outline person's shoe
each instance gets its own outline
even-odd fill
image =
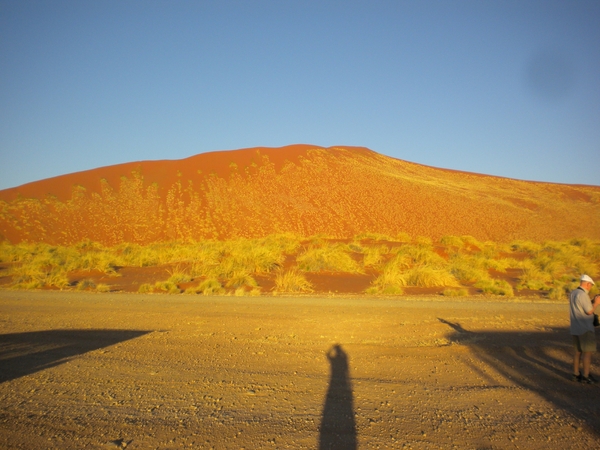
[[[580,374],[573,374],[571,380],[574,382],[581,382],[582,375]]]
[[[588,377],[581,375],[581,382],[585,384],[594,384],[598,382],[598,380],[590,374],[589,373]]]

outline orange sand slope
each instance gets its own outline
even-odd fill
[[[543,240],[562,240],[577,237],[600,239],[600,187],[530,182],[434,168],[387,157],[365,148],[351,147],[324,148],[307,145],[295,145],[281,148],[256,148],[200,154],[186,159],[129,163],[60,176],[0,191],[0,239],[16,243],[24,241],[70,244],[88,239],[110,245],[125,242],[145,243],[168,240],[225,239],[239,237],[255,238],[275,233],[291,232],[301,236],[324,234],[334,238],[348,238],[365,231],[395,236],[400,232],[437,239],[444,235],[470,235],[480,240],[508,241],[516,239]]]

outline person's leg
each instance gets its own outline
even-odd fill
[[[580,364],[582,351],[579,336],[575,335],[572,335],[574,350],[575,351],[573,361],[573,376],[579,378],[580,374]]]
[[[573,361],[573,374],[575,375],[579,375],[580,373],[580,364],[581,354],[583,354],[579,351],[575,351],[575,353]]]
[[[583,352],[583,376],[587,378],[588,377],[590,372],[591,362],[592,352]]]

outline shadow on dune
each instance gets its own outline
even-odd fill
[[[107,330],[54,330],[9,334],[0,335],[0,383],[11,380],[59,365],[87,352],[106,347],[147,334],[150,331],[130,330]]]
[[[324,405],[319,437],[319,449],[338,449],[351,450],[357,448],[357,435],[354,414],[352,387],[349,372],[349,358],[340,345],[334,345],[327,353],[327,357],[330,363],[330,379]]]
[[[538,395],[554,405],[558,409],[562,409],[588,425],[600,437],[600,423],[597,419],[600,415],[600,402],[597,401],[598,385],[584,385],[571,381],[573,352],[571,337],[567,328],[550,328],[546,331],[532,332],[512,332],[490,331],[476,332],[465,330],[460,324],[438,319],[441,322],[451,327],[455,332],[449,337],[452,342],[470,347],[477,358],[495,371],[488,373],[473,365],[472,368],[488,386],[498,385],[498,375]],[[595,364],[600,364],[597,359]]]

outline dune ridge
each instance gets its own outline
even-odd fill
[[[302,236],[321,234],[334,238],[349,238],[365,231],[395,236],[400,233],[437,239],[445,235],[470,235],[479,240],[506,242],[517,239],[540,240],[563,240],[573,238],[600,239],[600,187],[524,181],[430,167],[385,156],[366,148],[342,146],[326,148],[309,145],[293,145],[279,148],[254,148],[206,153],[179,160],[143,161],[110,166],[56,177],[0,191],[0,239],[15,243],[26,241],[68,245],[87,239],[112,246],[122,242],[147,243],[172,240],[228,239],[239,237],[255,238],[277,233],[292,233]]]

